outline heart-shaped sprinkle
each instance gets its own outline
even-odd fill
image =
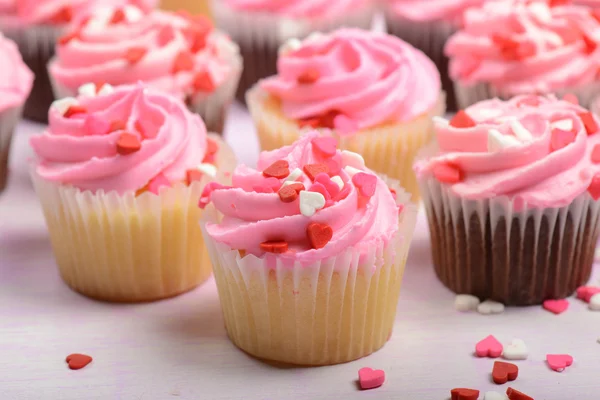
[[[326,199],[321,193],[315,192],[305,191],[301,191],[299,195],[300,199],[300,210],[301,214],[307,217],[312,217],[316,212],[324,207],[326,203]]]
[[[148,51],[149,50],[143,47],[132,47],[127,50],[124,56],[126,60],[130,65],[134,65],[138,63],[147,53]]]
[[[505,346],[504,347],[502,355],[503,358],[509,360],[523,360],[527,359],[528,355],[528,350],[523,340],[519,339],[513,339],[511,343]]]
[[[342,188],[342,189],[335,197],[333,200],[336,202],[338,202],[346,198],[351,192],[351,186],[349,185],[347,185]]]
[[[566,131],[559,129],[553,129],[551,135],[551,142],[550,151],[556,151],[561,149],[572,143],[576,137],[576,133],[571,131]]]
[[[330,178],[331,182],[332,182],[336,184],[338,188],[338,193],[345,185],[345,184],[341,177],[336,175],[336,176]],[[332,196],[334,196],[333,194]]]
[[[63,24],[71,22],[73,18],[73,11],[71,7],[69,6],[64,6],[55,14],[50,18],[53,23],[59,24]]]
[[[553,121],[550,126],[553,129],[558,129],[566,131],[572,131],[573,129],[573,120],[569,118],[564,118],[566,119],[562,119],[555,121]]]
[[[261,250],[265,252],[277,254],[281,254],[287,252],[288,250],[288,244],[286,241],[280,240],[278,241],[269,241],[261,243],[260,246]]]
[[[318,126],[324,128],[332,129],[336,128],[335,124],[335,120],[338,115],[340,115],[340,112],[336,110],[330,110],[325,114],[320,116],[319,118],[319,122]]]
[[[124,11],[120,7],[113,12],[113,14],[109,20],[109,24],[118,24],[126,21],[126,16]]]
[[[298,124],[300,128],[310,127],[311,128],[318,128],[320,125],[320,121],[321,121],[319,117],[315,117],[311,118],[306,118],[298,120]]]
[[[285,180],[284,184],[289,184],[295,182],[298,178],[302,176],[303,173],[301,169],[297,168],[295,168],[289,175]]]
[[[373,175],[362,172],[359,172],[352,177],[352,181],[359,191],[360,195],[367,197],[371,197],[375,194],[377,182],[377,178]]]
[[[80,96],[95,97],[97,93],[97,89],[95,84],[93,83],[88,83],[81,85],[78,89],[78,93]]]
[[[451,165],[451,164],[444,163],[436,165],[433,169],[433,174],[436,179],[442,183],[454,184],[460,182],[462,179],[462,175],[461,171],[458,166]]]
[[[308,191],[313,192],[321,193],[324,197],[326,201],[326,202],[330,200],[331,196],[325,187],[325,186],[320,183],[314,183],[309,187]]]
[[[493,335],[489,335],[477,343],[475,349],[475,354],[479,357],[483,357],[496,358],[500,357],[503,351],[503,346]]]
[[[341,189],[339,185],[330,178],[328,174],[324,173],[319,173],[315,178],[315,184],[317,183],[322,185],[325,188],[330,198],[334,197],[338,194]],[[342,179],[338,177],[338,179]],[[324,196],[327,198],[328,196]],[[343,181],[342,184],[343,187]]]
[[[136,152],[141,149],[141,143],[137,135],[125,132],[120,135],[120,136],[117,142],[116,146],[118,154],[125,156]]]
[[[87,113],[87,109],[83,106],[75,104],[73,104],[65,111],[64,116],[66,118],[70,118],[78,114],[83,114]]]
[[[321,173],[329,173],[329,168],[324,164],[320,163],[318,164],[306,164],[303,169],[304,173],[313,181],[314,181],[316,176]]]
[[[58,39],[57,43],[62,46],[66,45],[72,41],[72,40],[79,39],[80,37],[80,32],[78,31],[73,31],[75,32],[68,33],[62,36]]]
[[[594,200],[598,200],[600,197],[600,173],[597,173],[592,179],[589,186],[588,187],[588,191]]]
[[[600,293],[600,287],[587,286],[584,286],[577,288],[576,295],[577,298],[589,303],[591,299],[595,294]]]
[[[589,302],[588,308],[592,311],[600,311],[600,293],[595,293],[597,294],[592,295]]]
[[[344,167],[349,166],[361,170],[365,168],[365,162],[363,157],[359,154],[354,152],[343,150],[341,153],[341,157],[342,163]]]
[[[466,294],[460,294],[455,297],[455,309],[462,312],[475,311],[480,303],[480,299],[475,296]]]
[[[517,379],[519,370],[515,364],[504,362],[499,361],[495,361],[493,366],[492,373],[492,378],[495,384],[503,384],[509,381],[513,381]]]
[[[217,174],[217,169],[215,165],[208,163],[202,163],[197,166],[197,169],[203,173],[204,174],[213,178],[215,178]]]
[[[96,86],[96,94],[100,96],[102,96],[110,94],[114,92],[114,87],[107,83],[101,82],[95,84]]]
[[[311,68],[309,68],[297,77],[297,82],[302,85],[311,84],[312,84],[319,80],[320,76],[320,72],[318,70]]]
[[[451,400],[477,400],[480,392],[477,390],[466,388],[456,388],[451,390]]]
[[[568,309],[569,305],[569,304],[568,300],[564,299],[559,299],[557,300],[547,300],[543,302],[543,308],[557,315],[562,313]]]
[[[572,365],[573,361],[573,357],[569,355],[565,354],[547,354],[546,359],[548,365],[553,371],[561,372],[568,367]]]
[[[354,120],[343,114],[339,114],[334,117],[333,124],[335,129],[338,135],[343,136],[347,136],[352,135],[359,131],[359,126]]]
[[[266,177],[271,177],[275,178],[280,179],[286,178],[290,174],[289,165],[288,161],[284,160],[278,160],[272,164],[263,171],[263,175]]]
[[[103,135],[108,134],[110,130],[111,124],[104,119],[97,116],[93,114],[89,114],[86,118],[84,122],[83,128],[87,135],[93,136],[96,135]]]
[[[564,95],[562,99],[563,100],[570,103],[575,105],[579,105],[579,101],[577,96],[571,93],[568,93]]]
[[[188,186],[197,181],[201,181],[204,174],[200,171],[197,169],[190,169],[186,171],[186,182]]]
[[[192,53],[188,51],[184,50],[179,52],[176,57],[173,64],[171,71],[172,74],[176,74],[180,72],[187,71],[192,71],[194,67],[194,57]]]
[[[587,111],[587,112],[578,113],[579,118],[580,118],[584,125],[587,133],[588,135],[592,135],[598,131],[598,124],[597,124],[593,114],[591,112]]]
[[[173,27],[169,25],[165,25],[159,32],[157,38],[157,42],[160,47],[164,47],[165,46],[172,41],[175,37],[175,32]]]
[[[597,145],[594,145],[591,155],[591,161],[595,164],[596,164],[600,163],[600,144],[595,144]]]
[[[475,122],[464,110],[459,110],[450,121],[449,124],[451,127],[460,128],[469,128],[477,126]]]
[[[203,92],[213,92],[216,88],[215,84],[209,72],[205,70],[198,72],[195,76],[193,80],[193,86],[196,91]]]
[[[517,390],[510,387],[509,387],[506,392],[507,395],[509,400],[534,400],[533,398]]]
[[[382,370],[374,370],[370,368],[366,367],[362,368],[358,371],[359,380],[359,384],[362,390],[374,389],[382,386],[385,381],[385,372]]]
[[[597,48],[597,44],[593,39],[586,35],[582,35],[582,42],[583,40],[585,46],[584,51],[584,53],[589,55],[595,52]]]
[[[497,314],[503,313],[505,308],[504,304],[490,300],[487,300],[479,304],[477,310],[479,313],[484,315]]]
[[[151,179],[147,186],[149,192],[153,193],[157,195],[159,194],[159,191],[161,187],[171,187],[171,182],[161,173],[152,179]]]
[[[326,159],[322,162],[327,166],[328,170],[328,174],[332,176],[335,175],[339,174],[341,170],[341,154],[337,154],[332,157]]]
[[[483,400],[508,400],[508,397],[504,394],[492,391],[485,392]]]
[[[307,227],[307,236],[310,244],[313,249],[320,249],[326,246],[332,238],[333,234],[333,229],[329,225],[315,222],[311,222]]]
[[[92,357],[83,354],[73,353],[75,354],[71,354],[66,357],[66,362],[67,362],[70,369],[74,370],[78,370],[83,368],[93,361]]]
[[[278,192],[280,198],[282,202],[286,203],[290,203],[294,201],[298,198],[300,192],[306,189],[302,183],[290,183],[292,184],[282,186]]]
[[[336,154],[338,143],[336,139],[332,137],[318,137],[311,141],[314,151],[319,155],[326,158],[332,157]]]

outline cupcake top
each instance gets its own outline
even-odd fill
[[[464,13],[469,7],[480,6],[487,0],[387,0],[389,5],[388,9],[401,18],[416,21],[433,21],[442,20],[452,22],[458,24],[461,22]]]
[[[313,35],[302,42],[292,41],[285,44],[280,53],[277,75],[263,80],[259,84],[261,88],[281,101],[283,113],[291,119],[298,120],[300,124],[315,127],[335,128],[337,134],[350,134],[358,130],[372,127],[382,124],[410,120],[430,110],[437,102],[440,95],[440,77],[437,68],[423,53],[397,38],[386,34],[355,29],[342,29],[326,35]]]
[[[137,84],[113,89],[109,84],[96,87],[97,95],[62,99],[54,102],[49,111],[49,127],[44,133],[31,139],[31,144],[38,157],[37,173],[44,179],[85,190],[123,193],[142,190],[157,193],[160,186],[170,186],[178,182],[190,183],[200,177],[197,171],[209,173],[212,168],[205,165],[216,151],[214,142],[207,140],[207,134],[204,124],[198,115],[190,113],[183,103],[170,95]]]
[[[6,38],[0,33],[0,68],[2,72],[0,75],[0,112],[6,109],[16,107],[24,103],[30,92],[32,87],[34,76],[30,69],[24,63],[16,45],[14,42]]]
[[[239,11],[257,12],[282,15],[282,16],[298,18],[307,17],[317,17],[341,15],[362,6],[371,2],[372,0],[287,0],[283,1],[279,0],[220,0],[228,6]]]
[[[207,232],[216,240],[238,250],[258,256],[273,252],[284,259],[309,263],[339,254],[351,247],[366,251],[374,242],[389,241],[397,231],[399,209],[392,193],[383,180],[366,168],[360,154],[337,150],[337,142],[332,137],[320,137],[317,131],[308,133],[292,145],[274,151],[260,153],[257,170],[242,165],[237,168],[233,176],[233,187],[218,188],[202,197],[201,203],[211,202],[225,216],[220,224],[207,224]]]
[[[136,6],[98,8],[81,25],[72,27],[58,43],[56,56],[51,62],[49,68],[52,77],[62,85],[74,90],[86,82],[106,82],[114,85],[131,84],[141,80],[151,86],[173,94],[182,99],[189,95],[200,93],[210,93],[230,77],[234,69],[239,68],[241,62],[237,46],[227,37],[215,31],[210,21],[202,16],[195,17],[156,10],[146,15]]]
[[[483,7],[468,10],[465,15],[464,28],[451,37],[446,45],[445,52],[450,58],[450,74],[452,78],[468,85],[483,82],[488,83],[507,94],[540,93],[549,93],[558,89],[589,84],[597,79],[600,62],[600,51],[597,46],[600,41],[600,22],[590,8],[568,4],[549,6],[555,3],[550,0],[514,1],[487,2]]]
[[[595,200],[600,198],[600,120],[590,112],[574,103],[574,95],[562,101],[552,96],[545,97],[531,95],[515,97],[507,102],[496,99],[480,102],[460,112],[449,122],[438,118],[435,123],[439,152],[431,158],[417,162],[414,168],[419,178],[430,175],[439,181],[450,186],[450,190],[460,198],[477,199],[507,196],[519,207],[527,206],[540,208],[565,206],[587,190]]]

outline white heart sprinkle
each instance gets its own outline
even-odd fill
[[[106,95],[110,94],[114,92],[114,87],[111,85],[107,83],[105,83],[98,92],[97,94],[100,95]]]
[[[458,311],[465,312],[469,311],[473,311],[477,310],[477,306],[480,304],[480,300],[476,296],[465,294],[460,294],[455,297],[454,307]]]
[[[571,131],[573,128],[573,120],[571,119],[564,119],[562,120],[556,121],[551,124],[551,128],[554,129],[559,129],[565,131]]]
[[[509,345],[505,345],[502,355],[504,359],[511,360],[523,360],[527,359],[528,355],[528,350],[523,340],[519,339],[513,339]]]
[[[283,56],[295,51],[301,48],[302,44],[302,43],[299,39],[295,38],[291,38],[287,40],[278,49],[279,56]]]
[[[358,173],[363,172],[363,171],[350,166],[346,166],[345,168],[344,166],[344,171],[350,176],[348,177],[352,177]]]
[[[598,294],[594,294],[591,298],[588,306],[590,310],[595,311],[600,311],[600,293],[596,293]]]
[[[144,14],[138,7],[131,5],[125,5],[123,8],[127,21],[132,23],[133,22],[137,22],[141,20],[144,16]]]
[[[217,167],[212,164],[207,163],[203,163],[199,165],[196,168],[204,174],[214,178],[217,174]]]
[[[335,176],[331,178],[331,181],[337,184],[340,190],[344,187],[344,183],[341,177],[339,176]]]
[[[78,94],[82,96],[95,97],[96,95],[96,85],[93,83],[88,83],[81,85],[78,89]]]
[[[489,391],[485,393],[483,400],[508,400],[508,397],[504,394],[492,391]]]
[[[342,163],[343,166],[349,166],[358,169],[365,169],[365,162],[363,157],[359,154],[351,151],[344,150],[341,151]]]
[[[533,140],[533,135],[522,125],[520,121],[516,120],[514,120],[510,122],[510,124],[511,128],[517,139],[518,139],[522,142],[529,142]]]
[[[326,202],[325,197],[320,193],[316,192],[312,192],[304,190],[300,192],[299,201],[301,214],[307,217],[313,216],[316,212],[324,207]]]
[[[62,115],[64,115],[69,108],[74,105],[78,104],[78,100],[72,97],[67,97],[57,100],[55,100],[50,107],[56,110]]]
[[[303,172],[300,168],[295,168],[288,176],[285,180],[284,182],[284,186],[286,183],[289,184],[295,183],[296,180],[301,176],[302,176]]]
[[[514,137],[510,135],[504,135],[496,129],[489,129],[488,134],[487,147],[489,152],[496,152],[506,148],[511,147],[519,146],[521,143]]]
[[[490,300],[487,300],[483,302],[476,308],[479,313],[484,315],[497,314],[504,312],[504,308],[505,308],[504,304]]]

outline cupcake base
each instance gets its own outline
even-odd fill
[[[478,201],[461,199],[450,193],[448,189],[433,178],[427,178],[421,184],[430,228],[432,253],[436,274],[442,283],[457,294],[471,294],[483,299],[491,299],[507,305],[521,306],[539,304],[548,299],[558,299],[568,297],[580,286],[586,283],[591,275],[595,246],[600,228],[600,202],[596,202],[586,193],[578,197],[568,206],[551,209],[525,209],[518,211],[506,197]]]
[[[0,113],[0,193],[4,190],[7,184],[9,172],[9,156],[13,133],[18,122],[21,116],[22,107],[18,107],[14,108],[8,109]]]

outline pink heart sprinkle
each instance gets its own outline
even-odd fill
[[[360,369],[358,373],[359,377],[359,382],[361,389],[366,390],[376,388],[382,386],[385,381],[385,372],[382,370],[374,370],[370,368],[365,367]]]
[[[328,174],[324,173],[319,173],[315,178],[315,183],[319,183],[323,185],[329,194],[331,198],[335,197],[340,191],[339,187],[336,183],[332,181]]]
[[[556,128],[556,129],[552,130],[551,137],[551,151],[556,151],[561,149],[565,147],[574,141],[576,136],[576,132],[567,131]]]
[[[559,299],[557,300],[547,300],[543,302],[543,308],[557,315],[562,313],[568,309],[569,305],[569,304],[568,300],[564,299]]]
[[[323,159],[323,164],[327,165],[329,175],[333,176],[338,175],[342,168],[342,158],[341,154],[337,154],[332,157],[324,160]]]
[[[598,174],[594,175],[588,187],[588,191],[594,200],[598,200],[600,197],[600,173],[596,173]]]
[[[342,114],[338,114],[334,120],[334,126],[337,133],[341,136],[347,136],[351,135],[355,133],[359,130],[358,124],[354,121],[348,117]]]
[[[148,191],[155,194],[159,195],[159,189],[164,186],[169,187],[171,186],[171,184],[167,178],[161,173],[154,178],[149,182],[148,187]]]
[[[331,199],[331,196],[324,185],[320,183],[316,182],[312,184],[308,190],[308,191],[312,192],[316,192],[320,193],[325,197],[326,201]]]
[[[591,155],[591,161],[596,164],[600,163],[600,144],[596,144],[593,149]]]
[[[336,139],[332,137],[320,137],[312,140],[312,144],[317,152],[321,155],[325,157],[333,157],[336,153],[338,144]]]
[[[350,185],[346,185],[335,197],[333,200],[337,202],[338,202],[344,199],[350,194],[351,190],[351,189]]]
[[[162,47],[169,43],[170,42],[175,38],[174,28],[170,26],[166,26],[162,28],[157,37],[157,41],[159,46]]]
[[[84,122],[83,128],[86,133],[91,136],[99,135],[103,135],[107,134],[110,130],[111,124],[104,119],[98,117],[93,114],[88,114]]]
[[[547,354],[546,359],[548,364],[551,369],[558,372],[562,372],[565,368],[572,365],[573,361],[573,357],[569,355],[565,354],[557,355]]]
[[[376,189],[377,179],[374,175],[361,172],[356,174],[352,177],[352,181],[359,190],[360,194],[366,197],[372,197],[374,194]]]
[[[590,302],[592,296],[598,293],[600,293],[600,287],[588,286],[582,286],[577,289],[576,293],[576,297],[588,303]]]
[[[490,335],[485,338],[476,344],[476,355],[479,357],[484,357],[495,358],[500,357],[503,351],[503,345],[492,335]]]

